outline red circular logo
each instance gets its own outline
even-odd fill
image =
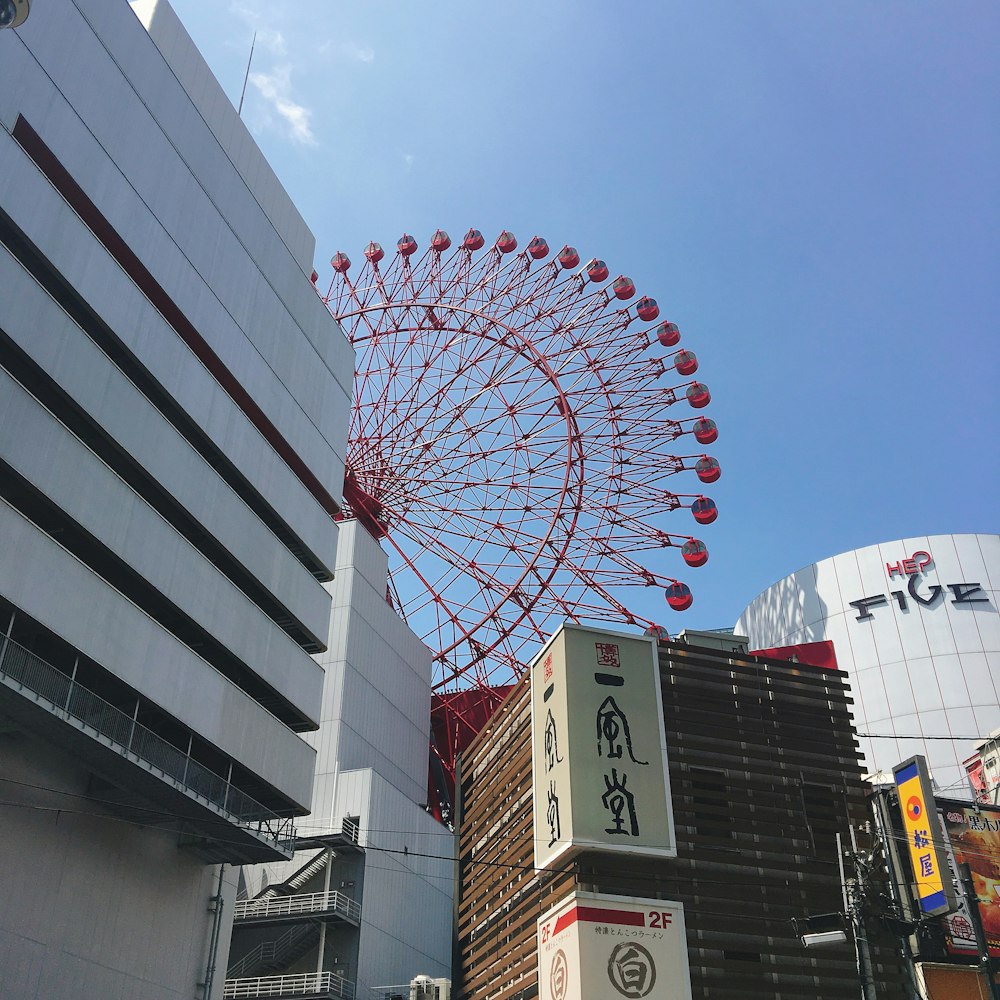
[[[916,796],[911,796],[906,803],[906,814],[912,821],[916,821],[920,819],[923,811],[923,807],[920,799]]]

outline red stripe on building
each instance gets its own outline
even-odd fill
[[[641,912],[582,906],[575,905],[565,913],[559,916],[553,930],[553,935],[556,935],[579,920],[583,922],[604,923],[645,927],[645,915]]]
[[[333,516],[340,512],[340,506],[247,391],[204,339],[64,166],[25,119],[19,115],[12,133],[16,140],[117,262],[206,368],[327,513]]]

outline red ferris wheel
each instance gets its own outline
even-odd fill
[[[585,263],[569,245],[553,257],[545,240],[536,236],[519,252],[514,235],[504,231],[492,246],[473,228],[456,249],[440,229],[422,254],[414,238],[404,234],[390,259],[376,242],[368,245],[357,277],[343,252],[331,259],[334,275],[324,300],[357,349],[355,388],[344,489],[344,510],[383,542],[391,563],[387,598],[435,654],[435,690],[439,693],[509,684],[522,672],[525,656],[563,620],[654,627],[628,607],[628,588],[659,588],[676,611],[691,606],[691,590],[666,570],[670,563],[700,567],[709,556],[702,540],[665,530],[666,515],[682,509],[700,525],[716,520],[717,506],[697,489],[720,478],[719,463],[699,448],[717,439],[716,423],[699,413],[667,417],[674,403],[700,411],[711,399],[706,385],[692,378],[699,365],[693,352],[680,348],[678,327],[659,320],[659,307],[624,275],[613,279],[603,260]],[[695,492],[674,491],[688,472]]]

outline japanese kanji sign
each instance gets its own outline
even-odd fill
[[[587,848],[642,855],[676,856],[666,764],[666,753],[655,642],[649,638],[603,631],[567,624],[556,633],[531,666],[535,864],[543,868],[568,853]]]
[[[954,908],[955,900],[944,849],[944,839],[924,758],[918,755],[896,766],[893,770],[916,888],[916,894],[921,913],[930,916],[944,913]]]
[[[679,902],[579,892],[573,893],[538,920],[538,1000],[690,1000],[691,994],[683,908]]]

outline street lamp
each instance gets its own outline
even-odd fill
[[[838,912],[824,914],[812,915],[801,918],[796,918],[792,921],[796,932],[805,948],[832,946],[844,944],[848,941],[843,914]]]

